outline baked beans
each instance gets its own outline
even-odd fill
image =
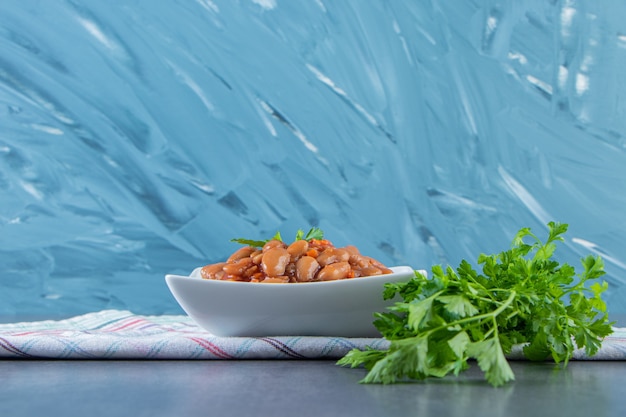
[[[273,239],[266,242],[261,249],[251,246],[242,247],[236,251],[224,262],[207,265],[201,268],[201,278],[206,279],[266,283],[296,283],[322,281],[329,281],[387,274],[393,273],[390,269],[380,262],[370,257],[361,254],[355,246],[351,245],[341,248],[335,247],[329,240],[323,239],[297,240],[288,245],[279,239]]]

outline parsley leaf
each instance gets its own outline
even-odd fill
[[[297,231],[295,240],[306,240],[308,241],[314,239],[320,240],[323,239],[324,234],[322,230],[316,227],[312,227],[305,235],[303,230],[300,229]]]
[[[384,384],[458,374],[469,367],[469,360],[474,359],[491,385],[500,386],[515,379],[506,357],[514,345],[521,344],[526,359],[540,361],[550,358],[565,366],[577,348],[583,348],[590,357],[601,347],[602,339],[613,332],[602,294],[609,287],[606,282],[585,284],[604,275],[602,258],[589,255],[582,259],[583,272],[578,275],[572,266],[554,261],[553,256],[569,225],[550,222],[545,244],[527,228],[519,229],[509,250],[490,255],[480,254],[477,261],[482,271],[475,270],[468,261],[462,261],[456,269],[432,266],[432,277],[428,278],[416,272],[415,277],[404,283],[385,284],[384,299],[401,298],[386,312],[376,313],[374,325],[390,343],[388,351],[354,349],[338,361],[339,365],[354,367],[363,366],[369,371],[362,382]]]
[[[242,238],[234,238],[230,241],[237,243],[248,246],[257,247],[261,248],[262,247],[269,241],[265,240],[254,240]]]
[[[277,231],[275,235],[270,239],[262,240],[257,240],[242,238],[235,238],[231,239],[231,242],[240,243],[240,244],[255,247],[262,248],[265,244],[271,240],[278,240],[283,241],[283,240],[279,231]],[[323,239],[324,234],[322,230],[313,226],[305,235],[303,230],[299,229],[296,234],[295,240],[309,240],[316,239],[320,240]]]

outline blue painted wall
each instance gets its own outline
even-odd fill
[[[569,0],[471,1],[184,0],[161,2],[148,0],[76,1],[1,0],[0,5],[0,320],[28,317],[59,317],[108,308],[122,308],[145,314],[180,313],[163,280],[164,273],[186,273],[197,266],[223,259],[238,246],[228,241],[233,237],[265,238],[279,230],[289,237],[298,229],[319,225],[338,246],[351,243],[389,265],[407,264],[420,269],[506,249],[518,228],[529,227],[543,237],[549,220],[571,224],[557,257],[578,267],[580,257],[592,253],[603,255],[610,287],[609,310],[626,312],[626,187],[626,3],[616,0],[598,2]]]

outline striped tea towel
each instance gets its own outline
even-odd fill
[[[381,338],[357,338],[296,336],[270,337],[216,337],[200,328],[188,316],[140,316],[127,311],[106,310],[63,320],[0,324],[0,358],[106,359],[338,359],[354,348],[363,349],[367,346],[377,349],[387,349],[389,342]],[[605,340],[601,349],[595,356],[588,359],[580,349],[573,359],[626,360],[626,328],[614,328],[615,332]],[[522,359],[521,351],[517,350],[510,355],[510,359]]]
[[[0,324],[0,358],[107,359],[318,359],[333,359],[343,357],[350,349],[370,346],[377,348],[386,348],[386,340],[370,338],[312,337],[216,337],[199,327],[187,316],[164,315],[160,316],[146,316],[136,315],[128,311],[106,310],[57,321],[45,321],[8,324]]]

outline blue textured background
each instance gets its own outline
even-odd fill
[[[596,2],[567,0],[475,1],[178,0],[72,1],[1,0],[0,5],[0,320],[39,316],[60,317],[107,308],[126,308],[148,314],[180,312],[162,280],[165,273],[186,273],[197,266],[222,259],[235,249],[230,237],[266,238],[279,230],[289,238],[298,228],[320,226],[337,245],[352,243],[389,265],[406,264],[418,268],[476,259],[478,253],[505,250],[519,227],[530,227],[543,238],[548,220],[570,223],[567,240],[557,252],[558,259],[579,267],[579,259],[590,252],[604,256],[610,288],[609,310],[625,312],[626,158],[626,3],[618,0]]]

